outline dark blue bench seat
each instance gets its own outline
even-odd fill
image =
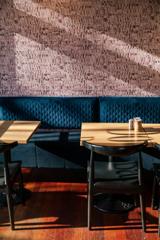
[[[88,154],[87,150],[80,146],[80,130],[82,122],[127,122],[131,118],[138,116],[142,118],[143,122],[148,123],[146,122],[159,123],[160,121],[160,97],[0,97],[0,120],[40,120],[41,124],[40,129],[33,135],[28,144],[20,145],[14,149],[12,155],[14,159],[22,160],[23,166],[30,167],[40,167],[80,169],[86,168],[86,159],[88,158]],[[159,155],[159,152],[154,150],[152,158],[147,151],[144,155],[146,168],[152,168],[152,161],[159,161],[155,152]]]

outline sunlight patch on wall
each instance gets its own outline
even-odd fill
[[[84,31],[81,27],[77,25],[75,27],[75,23],[72,22],[71,18],[67,17],[65,17],[57,12],[44,7],[41,5],[32,1],[33,0],[25,0],[21,1],[17,0],[13,0],[14,2],[14,6],[16,9],[26,13],[26,14],[31,15],[42,20],[43,21],[52,25],[55,27],[65,30],[67,32],[71,32],[79,35],[81,30],[81,33],[85,32]]]
[[[131,46],[131,45],[124,42],[115,38],[105,35],[107,34],[102,34],[99,32],[91,30],[90,33],[89,33],[85,35],[86,39],[94,43],[95,44],[100,46],[108,50],[118,54],[123,57],[134,62],[146,67],[152,68],[154,70],[160,73],[160,58],[149,53],[136,47]]]
[[[59,53],[58,54],[55,50],[51,50],[49,47],[45,47],[41,44],[28,38],[16,33],[14,37],[15,45],[15,60],[16,82],[17,87],[19,90],[19,94],[20,92],[24,95],[68,95],[68,91],[72,95],[77,95],[81,94],[84,89],[84,77],[85,76],[81,75],[82,69],[79,63],[78,65],[76,60]],[[73,81],[77,78],[78,77],[77,81]]]
[[[85,30],[85,28],[74,22],[73,22],[71,18],[67,17],[65,17],[59,13],[44,7],[41,5],[32,1],[33,0],[25,0],[21,1],[17,0],[14,0],[14,5],[17,9],[22,11],[37,18],[39,18],[43,21],[52,25],[55,27],[62,29],[73,34],[74,35],[83,39],[83,38],[105,49],[115,53],[129,60],[133,61],[133,62],[154,70],[160,73],[160,58],[141,49],[130,45],[130,44],[124,42],[115,38],[94,30],[90,29]]]
[[[17,91],[21,95],[53,95],[57,96],[61,95],[65,96],[72,95],[70,96],[89,95],[91,93],[97,96],[100,94],[105,95],[107,89],[110,95],[114,95],[116,90],[116,95],[125,95],[127,91],[135,95],[152,95],[154,94],[140,88],[115,77],[106,71],[97,70],[92,66],[83,65],[81,62],[74,59],[71,59],[65,55],[59,54],[55,51],[47,47],[45,48],[39,43],[23,36],[19,34],[15,34],[14,41],[15,39],[15,55],[16,85]]]
[[[72,95],[76,96],[83,95],[89,95],[91,94],[96,96],[100,95],[105,95],[107,90],[110,93],[107,95],[115,95],[115,90],[117,95],[124,95],[128,94],[137,95],[154,95],[152,92],[146,91],[139,87],[128,82],[126,82],[121,79],[119,79],[106,70],[99,70],[90,64],[88,65],[84,64],[80,61],[66,56],[66,55],[58,53],[54,50],[52,50],[48,47],[45,47],[39,43],[30,39],[19,34],[15,34],[14,40],[15,42],[15,60],[16,80],[17,89],[21,95],[27,95],[59,95],[63,96]]]
[[[123,95],[138,95],[149,96],[153,96],[157,95],[149,91],[146,91],[136,85],[136,83],[134,84],[129,83],[131,82],[125,82],[125,81],[114,76],[110,73],[106,71],[103,72],[99,70],[96,70],[92,67],[87,68],[87,65],[85,70],[86,72],[86,76],[87,76],[93,72],[94,74],[94,78],[92,74],[90,79],[86,77],[86,84],[87,94],[90,95],[90,93],[94,93],[95,96],[99,96],[101,92],[102,97],[103,96],[105,96],[106,90],[108,93],[107,95],[113,96],[112,95],[120,96]],[[98,81],[97,81],[93,79],[98,79]],[[116,95],[115,93],[116,91]]]

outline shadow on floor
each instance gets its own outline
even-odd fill
[[[60,192],[55,191],[51,192],[33,192],[30,199],[28,199],[25,206],[19,204],[16,208],[16,213],[15,215],[16,221],[25,221],[21,223],[16,223],[17,230],[30,229],[39,229],[62,228],[66,228],[87,227],[87,199],[85,194],[78,193],[72,192]],[[138,208],[131,213],[115,214],[103,214],[94,209],[93,218],[93,226],[95,230],[105,229],[109,230],[110,229],[114,230],[115,229],[141,229],[140,209]],[[157,218],[153,216],[147,211],[147,223],[149,223],[149,229],[151,230],[157,229]],[[3,208],[5,209],[1,209],[0,222],[0,226],[8,226],[8,215],[7,208]]]

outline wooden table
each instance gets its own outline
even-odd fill
[[[33,134],[39,126],[40,125],[40,121],[0,121],[0,141],[6,142],[7,143],[11,142],[16,141],[20,144],[27,144],[29,140]]]
[[[146,139],[148,142],[148,147],[153,147],[157,144],[160,144],[160,124],[143,124],[143,128],[141,132],[136,132],[133,130],[128,130],[128,123],[82,123],[81,132],[80,144],[83,145],[83,141],[87,141],[91,143],[100,145],[105,146],[127,146],[135,144],[135,145],[145,141]]]
[[[5,142],[3,143],[8,143],[16,141],[19,144],[27,144],[29,140],[33,134],[39,126],[40,125],[40,121],[0,121],[0,141]],[[23,192],[23,200],[25,197],[25,199],[29,198],[30,194],[30,191],[26,189],[24,189]],[[15,195],[14,193],[14,201],[17,202],[17,198],[18,199],[21,199],[19,191],[18,193],[17,191]],[[0,205],[5,207],[5,203],[6,201],[2,199],[0,199],[1,203]],[[9,152],[8,158],[10,158],[10,153]],[[18,201],[20,204],[20,200],[18,200]],[[9,159],[9,160],[10,161],[12,159]]]
[[[143,127],[141,131],[137,132],[128,129],[128,123],[82,123],[80,143],[82,147],[83,145],[83,141],[86,141],[90,143],[99,145],[104,146],[111,146],[113,147],[135,145],[142,143],[146,140],[148,142],[147,147],[153,147],[158,144],[160,144],[160,124],[143,124]],[[106,212],[111,211],[109,202],[124,202],[123,198],[115,198],[114,195],[103,194],[99,194],[96,198],[96,207],[104,212]],[[128,208],[124,210],[124,211],[132,209],[134,205],[126,200],[125,204],[127,204]]]

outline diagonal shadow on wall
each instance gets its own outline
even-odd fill
[[[13,6],[7,5],[8,9],[9,15],[6,20],[6,27],[12,26],[11,33],[12,31],[12,41],[13,39],[13,31],[27,38],[39,43],[45,47],[45,48],[49,48],[57,52],[58,54],[67,56],[70,59],[74,59],[82,68],[84,76],[88,68],[104,73],[104,72],[108,73],[116,78],[133,85],[134,86],[144,90],[149,91],[153,94],[158,94],[158,89],[157,80],[160,75],[156,72],[148,68],[128,60],[117,54],[110,51],[106,50],[101,47],[94,44],[90,41],[72,35],[64,30],[54,27],[50,24],[46,23],[39,19],[14,8]],[[14,66],[14,74],[15,78],[14,85],[16,82],[15,63]],[[13,55],[12,62],[14,57],[14,47],[11,55]],[[3,80],[3,89],[5,89],[4,84]],[[105,89],[107,86],[107,78],[106,83]]]
[[[160,37],[159,33],[160,15],[160,4],[159,0],[149,1],[151,0],[131,1],[125,0],[124,2],[115,0],[108,1],[100,0],[98,1],[90,0],[86,2],[82,1],[78,1],[71,0],[61,4],[57,1],[47,0],[32,0],[33,3],[41,5],[44,8],[50,9],[65,17],[70,17],[75,24],[75,26],[80,24],[87,29],[93,29],[97,31],[108,35],[112,37],[123,41],[157,56],[160,56]]]

